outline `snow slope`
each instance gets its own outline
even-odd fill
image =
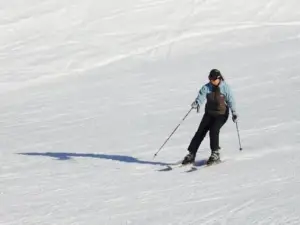
[[[298,98],[300,94],[300,20],[299,1],[259,0],[248,1],[234,0],[189,0],[185,1],[157,0],[97,1],[93,0],[25,1],[12,0],[0,2],[0,148],[0,224],[7,225],[90,225],[107,224],[111,225],[224,224],[300,224],[300,164],[300,102]],[[230,119],[221,131],[222,157],[227,161],[217,166],[189,173],[182,168],[166,172],[161,172],[167,163],[173,163],[183,158],[190,140],[195,132],[203,114],[191,113],[154,161],[153,155],[187,112],[199,89],[207,80],[208,71],[213,68],[221,70],[234,92],[240,117],[239,126],[244,150],[240,153],[235,125]],[[209,156],[208,139],[200,147],[197,159],[202,160]]]

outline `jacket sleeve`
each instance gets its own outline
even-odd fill
[[[205,102],[207,93],[208,93],[208,89],[207,85],[204,85],[200,90],[197,96],[196,100],[199,105],[201,105]]]
[[[232,114],[236,114],[237,113],[236,110],[236,105],[235,101],[231,88],[229,87],[230,86],[226,84],[226,102],[227,104],[231,110]]]

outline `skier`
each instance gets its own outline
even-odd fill
[[[232,118],[233,122],[236,122],[238,117],[236,111],[235,102],[229,85],[225,82],[223,77],[220,71],[216,69],[212,69],[209,74],[208,78],[209,82],[202,87],[199,92],[197,97],[191,106],[194,109],[199,109],[200,105],[204,104],[205,99],[207,100],[205,108],[205,112],[201,122],[197,131],[192,139],[188,148],[188,154],[184,158],[182,162],[183,165],[194,163],[197,151],[200,145],[209,130],[211,154],[206,164],[209,165],[220,162],[219,143],[219,133],[221,128],[227,121],[229,114],[229,107],[232,114]]]

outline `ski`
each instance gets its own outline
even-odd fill
[[[192,166],[187,170],[184,172],[188,173],[193,172],[198,170],[198,168],[197,167],[193,165],[194,166]]]
[[[159,170],[157,170],[161,172],[166,171],[170,171],[175,169],[184,168],[187,170],[185,171],[193,170],[193,168],[201,167],[202,166],[206,165],[207,160],[199,160],[189,164],[184,165],[180,162],[182,161],[172,164],[166,165],[165,168]]]
[[[198,166],[193,166],[188,170],[184,172],[188,173],[192,172],[197,171],[197,170],[202,168],[203,169],[209,167],[215,166],[224,162],[226,161],[222,160],[221,161],[208,165],[207,164],[203,165],[196,167]]]
[[[196,171],[202,168],[205,168],[217,165],[222,163],[226,161],[222,160],[219,162],[208,165],[207,164],[207,160],[205,159],[197,161],[196,161],[193,163],[184,165],[181,163],[176,163],[168,165],[167,165],[163,168],[157,171],[164,172],[171,171],[173,170],[182,168],[185,169],[184,172],[188,173]]]
[[[170,171],[177,168],[181,168],[186,166],[188,165],[184,165],[181,163],[178,163],[174,164],[166,165],[165,168],[159,170],[157,170],[162,172],[165,171]]]

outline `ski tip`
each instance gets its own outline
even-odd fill
[[[158,170],[160,172],[171,171],[173,168],[172,167],[167,165],[167,167],[162,169]]]
[[[185,171],[186,173],[190,173],[197,170],[198,169],[194,166],[192,166],[189,170]]]

